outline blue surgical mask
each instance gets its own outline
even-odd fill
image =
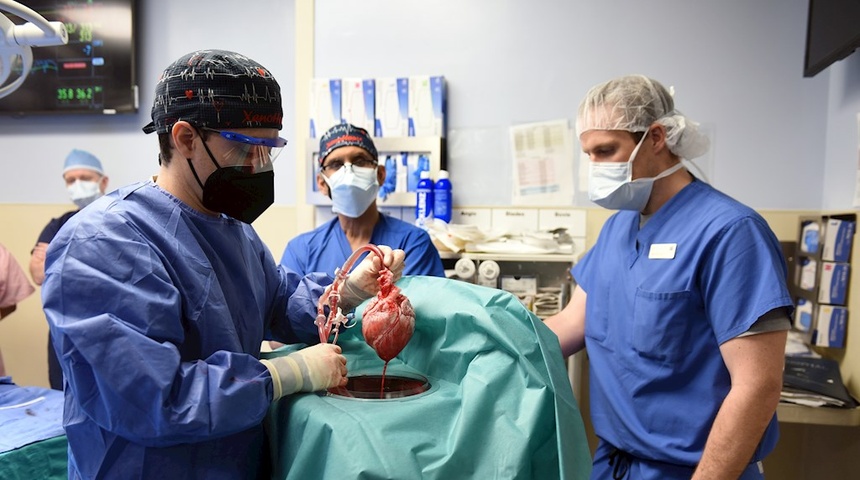
[[[70,198],[75,205],[82,209],[97,199],[102,195],[98,182],[77,180],[67,187],[69,192]]]
[[[607,209],[641,211],[645,208],[650,197],[654,182],[679,170],[684,166],[680,163],[664,171],[655,177],[632,179],[632,166],[636,156],[647,135],[647,131],[631,154],[629,159],[626,163],[606,162],[589,162],[589,200]]]
[[[376,167],[355,167],[351,165],[344,165],[330,177],[323,175],[323,179],[329,186],[333,203],[332,210],[334,214],[342,214],[351,218],[356,218],[362,215],[375,200],[379,187]]]

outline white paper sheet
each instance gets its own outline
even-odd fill
[[[550,121],[518,125],[510,128],[512,158],[513,162],[513,205],[571,206],[574,202],[574,167],[575,159],[573,145],[573,132],[567,120]]]

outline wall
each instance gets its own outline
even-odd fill
[[[451,157],[450,166],[456,202],[463,205],[506,205],[512,200],[509,190],[481,188],[490,174],[511,178],[507,127],[520,123],[559,119],[573,120],[579,100],[591,85],[623,73],[643,73],[675,87],[677,107],[708,129],[714,139],[711,157],[714,185],[757,209],[816,209],[821,207],[823,131],[827,105],[827,73],[809,80],[802,77],[807,0],[653,1],[646,6],[622,0],[520,2],[516,0],[476,1],[440,0],[429,4],[414,1],[364,0],[359,8],[348,0],[316,1],[314,55],[316,77],[371,77],[442,74],[448,79]]]

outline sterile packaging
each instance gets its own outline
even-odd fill
[[[375,124],[375,79],[345,78],[342,81],[342,116],[345,121],[370,132],[374,132]]]
[[[438,136],[445,137],[447,125],[446,119],[447,113],[446,83],[443,76],[410,76],[409,81],[409,107],[408,111],[409,123],[409,136]]]
[[[408,192],[417,192],[418,184],[421,178],[421,172],[426,171],[430,172],[430,161],[427,155],[415,153],[408,153],[406,156],[406,187]]]
[[[818,252],[820,237],[820,228],[818,222],[812,221],[804,222],[802,228],[800,249],[802,252],[814,254]]]
[[[848,312],[847,308],[843,307],[827,305],[820,305],[819,307],[817,324],[814,344],[818,346],[840,348],[844,347],[846,329]]]
[[[342,79],[313,78],[310,83],[310,90],[309,94],[310,102],[310,132],[311,138],[320,138],[329,128],[342,122]]]
[[[819,293],[819,302],[834,305],[845,305],[847,297],[847,288],[849,275],[850,265],[845,263],[822,262],[822,266]]]
[[[801,289],[809,291],[814,291],[816,285],[817,263],[816,259],[806,258],[802,258],[797,267],[798,269],[799,280],[798,284]]]
[[[845,262],[849,261],[855,229],[855,222],[833,218],[830,218],[826,224],[822,254],[822,259],[826,261]]]
[[[803,298],[798,298],[796,308],[794,314],[794,325],[795,329],[801,332],[808,332],[811,330],[813,322],[813,303]]]
[[[408,101],[409,95],[409,78],[390,78],[375,78],[375,120],[374,137],[404,137],[409,135],[409,105]]]

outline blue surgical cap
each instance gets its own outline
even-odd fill
[[[94,171],[104,176],[104,173],[101,162],[92,153],[77,149],[73,149],[66,158],[63,171],[63,175],[70,170],[77,169],[86,169]]]

